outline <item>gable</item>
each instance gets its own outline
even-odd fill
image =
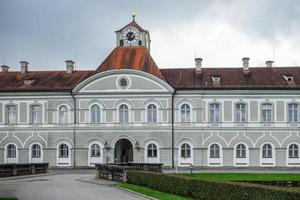
[[[118,92],[122,93],[139,92],[145,93],[149,92],[153,93],[154,92],[161,92],[166,93],[173,92],[173,88],[165,82],[158,78],[150,74],[143,72],[135,70],[124,69],[122,70],[113,70],[105,72],[99,73],[87,79],[78,85],[74,90],[74,92],[79,93],[107,93]],[[126,85],[124,87],[121,83],[122,80]]]

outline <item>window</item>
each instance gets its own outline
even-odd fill
[[[291,144],[289,147],[289,152],[288,150],[289,154],[289,158],[299,158],[299,150],[298,145],[294,144]]]
[[[59,110],[59,123],[68,123],[68,108],[64,105],[60,107]]]
[[[41,118],[41,106],[37,105],[32,105],[31,108],[31,123],[40,123],[41,121],[40,116]]]
[[[210,158],[220,158],[220,148],[218,144],[212,144],[210,148]]]
[[[14,105],[8,105],[7,108],[7,123],[9,124],[13,124],[17,123],[17,113],[16,106]]]
[[[129,119],[128,112],[128,106],[124,104],[122,104],[119,108],[119,122],[124,123],[128,122],[129,121],[128,117]]]
[[[272,104],[263,104],[262,107],[262,121],[265,122],[271,122],[272,120]]]
[[[17,150],[15,145],[13,144],[9,144],[7,147],[7,158],[16,158],[16,157],[17,151],[16,153]]]
[[[101,155],[101,149],[99,145],[97,144],[92,144],[91,147],[90,152],[91,150],[91,157],[100,157]]]
[[[31,148],[31,157],[34,158],[41,158],[41,146],[38,144],[33,144]]]
[[[262,157],[265,158],[272,158],[272,146],[269,144],[264,144],[262,148]]]
[[[125,78],[121,78],[119,82],[120,87],[124,89],[128,86],[127,80]]]
[[[245,122],[246,120],[246,105],[243,103],[240,103],[236,104],[236,121],[239,122]]]
[[[190,122],[190,117],[191,113],[190,115],[191,111],[190,106],[187,104],[183,104],[181,107],[180,112],[181,110],[181,122]]]
[[[149,106],[148,104],[147,111],[147,122],[157,122],[157,108],[154,104],[150,104]]]
[[[97,105],[93,105],[91,108],[91,123],[100,123],[100,107]]]
[[[246,158],[246,146],[243,144],[238,144],[236,148],[236,158]]]
[[[298,120],[298,104],[292,103],[293,104],[289,104],[288,107],[288,121],[291,122],[297,122]]]
[[[210,104],[210,122],[220,122],[220,104],[216,103],[212,103],[214,104]]]
[[[154,143],[150,143],[147,148],[147,157],[152,158],[158,157],[157,156],[157,147]]]
[[[68,158],[69,154],[69,148],[67,144],[63,143],[59,145],[59,158]]]
[[[191,148],[189,144],[185,143],[181,145],[181,157],[184,158],[190,158],[191,156]]]

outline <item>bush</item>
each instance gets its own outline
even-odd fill
[[[244,183],[236,182],[228,182],[214,181],[200,180],[195,178],[176,175],[150,172],[134,171],[127,171],[127,182],[130,183],[151,188],[157,190],[174,194],[190,197],[196,199],[203,199],[207,200],[211,199],[216,200],[252,200],[250,199],[257,200],[300,200],[300,193],[295,192],[291,192],[278,188],[270,186],[266,186],[255,184]]]

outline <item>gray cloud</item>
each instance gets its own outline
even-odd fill
[[[14,70],[19,70],[19,61],[26,58],[31,64],[30,68],[34,70],[51,70],[64,69],[64,60],[69,59],[75,59],[80,69],[95,69],[115,46],[115,38],[114,31],[127,24],[131,19],[130,13],[133,7],[137,13],[137,19],[141,25],[150,30],[162,30],[167,32],[170,24],[184,23],[188,24],[197,17],[205,17],[212,20],[216,17],[235,26],[247,34],[261,37],[267,40],[274,40],[278,34],[288,37],[291,33],[299,32],[300,2],[296,0],[252,0],[244,1],[230,0],[226,1],[216,0],[192,0],[188,1],[174,0],[149,1],[145,0],[121,0],[117,1],[101,0],[75,0],[71,1],[67,0],[0,0],[0,58],[5,55],[6,61]]]

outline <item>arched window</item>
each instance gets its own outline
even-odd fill
[[[263,104],[262,107],[262,121],[265,122],[271,122],[272,120],[272,104],[268,103],[267,104]]]
[[[68,123],[68,110],[67,106],[63,105],[61,107],[60,105],[59,112],[59,123]]]
[[[297,144],[291,144],[289,147],[288,153],[289,151],[288,155],[289,153],[289,158],[299,158],[299,148]]]
[[[129,119],[128,106],[124,104],[122,104],[121,106],[120,104],[119,111],[119,122],[121,123],[125,123],[129,122]]]
[[[190,158],[191,156],[191,148],[189,144],[185,143],[181,145],[181,157],[184,158]]]
[[[91,123],[100,123],[100,113],[101,115],[100,111],[100,107],[99,106],[95,104],[96,105],[91,106],[91,112],[90,110],[91,114]]]
[[[265,158],[272,158],[273,154],[272,156],[272,150],[273,152],[272,146],[269,144],[264,144],[262,148],[262,157]]]
[[[236,103],[236,121],[239,122],[245,122],[246,120],[246,104],[242,103],[238,103],[237,105]]]
[[[151,123],[156,122],[157,122],[157,108],[154,104],[150,104],[149,106],[148,104],[147,111],[147,122],[153,122]]]
[[[67,144],[63,143],[59,145],[59,158],[68,158],[69,156],[69,148]]]
[[[157,157],[157,147],[154,143],[150,143],[147,147],[147,157],[152,158]]]
[[[190,122],[190,116],[191,110],[189,105],[187,104],[183,104],[181,107],[180,112],[181,110],[181,122]]]
[[[220,158],[220,148],[218,144],[212,144],[210,147],[210,158]]]
[[[38,144],[33,144],[31,147],[31,157],[34,158],[41,158],[41,146]]]
[[[100,145],[96,144],[92,144],[90,149],[91,153],[91,157],[100,157],[101,155],[101,150]]]
[[[298,120],[298,104],[294,103],[290,104],[288,106],[288,122],[297,122]]]
[[[214,103],[210,104],[210,122],[220,122],[220,104],[218,103]]]
[[[6,157],[9,158],[16,158],[17,154],[17,149],[15,145],[13,144],[9,144],[7,147],[6,151],[7,151]]]
[[[246,146],[243,144],[238,144],[236,148],[236,158],[246,158]]]

